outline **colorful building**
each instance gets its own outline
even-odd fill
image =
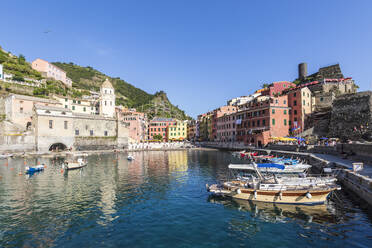
[[[229,113],[231,114],[226,114],[218,118],[217,119],[217,136],[216,141],[219,142],[235,142],[236,140],[236,122],[235,124],[236,113]]]
[[[190,141],[194,141],[196,140],[197,132],[196,133],[197,127],[197,122],[196,120],[192,120],[188,122],[187,127],[187,139]]]
[[[228,105],[226,106],[221,106],[221,107],[214,110],[213,109],[213,114],[211,120],[211,124],[210,122],[211,127],[209,127],[210,132],[209,139],[210,141],[214,141],[217,140],[217,122],[218,118],[222,116],[227,114],[234,113],[237,111],[237,107],[235,106]]]
[[[58,67],[52,64],[45,60],[38,58],[31,63],[32,68],[35,70],[39,71],[44,77],[51,78],[58,80],[64,83],[67,87],[72,87],[72,80],[66,76],[66,72]]]
[[[167,129],[167,137],[168,141],[181,141],[187,139],[187,121],[180,121],[178,120],[174,123],[169,125]]]
[[[174,125],[176,124],[176,120],[172,118],[164,118],[156,117],[149,122],[148,133],[148,140],[154,140],[154,136],[159,136],[159,134],[162,138],[162,141],[168,141],[167,133],[167,129],[169,125]]]
[[[147,130],[148,126],[147,119],[145,114],[141,112],[137,112],[136,109],[121,108],[117,107],[118,116],[119,120],[120,120],[126,124],[127,124],[129,131],[129,142],[132,143],[138,143],[146,140],[147,138]]]
[[[293,135],[299,134],[305,130],[305,123],[306,119],[312,112],[313,106],[312,93],[308,87],[301,88],[297,88],[288,92],[288,105],[291,109],[290,110],[290,117],[289,121],[290,131]]]
[[[280,94],[285,90],[296,87],[297,86],[293,83],[288,81],[277,81],[279,82],[274,82],[272,83],[267,87],[261,90],[261,95],[263,95],[276,96]]]
[[[236,124],[236,139],[237,141],[252,145],[261,146],[265,145],[270,142],[272,137],[284,137],[289,135],[289,115],[288,98],[286,95],[274,97],[267,95],[258,97],[254,100],[246,104],[243,109],[239,110],[236,114],[235,122]]]

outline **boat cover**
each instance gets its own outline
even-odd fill
[[[259,168],[274,168],[283,169],[281,170],[285,169],[285,166],[280,164],[270,163],[258,163],[257,166]]]

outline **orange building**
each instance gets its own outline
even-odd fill
[[[155,135],[161,135],[162,137],[162,141],[168,142],[168,137],[167,132],[168,126],[177,124],[175,119],[169,118],[163,118],[155,117],[154,119],[150,121],[148,129],[148,138],[149,140],[153,140]]]

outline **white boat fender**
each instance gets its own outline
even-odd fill
[[[254,199],[257,199],[257,191],[254,191]]]
[[[241,191],[239,187],[236,191],[238,193],[236,194],[241,194]]]
[[[282,192],[280,190],[279,195],[280,200],[282,200]]]
[[[306,195],[307,198],[310,199],[312,198],[312,196],[310,192],[307,192]]]

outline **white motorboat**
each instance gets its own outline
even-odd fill
[[[87,165],[87,161],[86,161],[82,158],[78,158],[77,161],[65,161],[65,162],[62,166],[62,168],[68,170],[79,169],[85,167]]]
[[[134,158],[132,155],[128,155],[127,158],[127,160],[131,161],[135,159]]]
[[[0,154],[0,160],[2,158],[6,158],[13,157],[13,154]]]
[[[267,173],[302,173],[311,168],[311,165],[306,164],[302,164],[286,165],[274,163],[257,163],[252,162],[251,164],[231,164],[229,165],[229,169],[242,170],[248,170],[255,171],[257,166],[257,168],[260,172]]]

